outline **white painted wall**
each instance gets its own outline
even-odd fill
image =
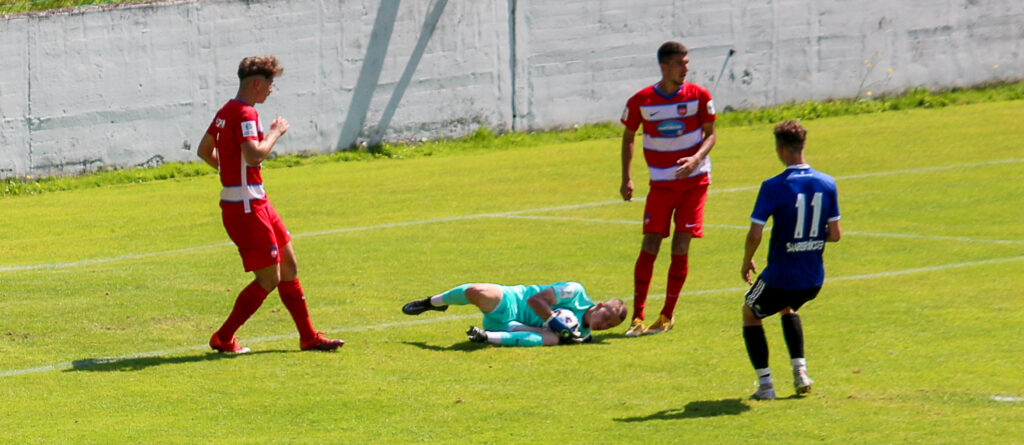
[[[713,87],[730,48],[736,49],[714,93],[719,110],[776,104],[788,101],[860,96],[898,91],[915,86],[942,88],[1024,78],[1024,2],[1017,0],[895,0],[887,3],[846,0],[491,0],[249,0],[176,0],[0,17],[0,176],[74,173],[106,166],[118,167],[194,159],[194,148],[216,110],[235,93],[237,61],[248,55],[276,54],[286,67],[275,94],[258,109],[267,124],[276,114],[286,117],[293,127],[277,146],[279,152],[328,151],[354,143],[458,136],[483,125],[499,129],[533,130],[618,119],[626,98],[659,78],[655,49],[665,40],[679,40],[691,48],[691,81]]]

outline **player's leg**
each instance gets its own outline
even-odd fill
[[[781,317],[781,323],[785,341],[790,354],[793,371],[794,381],[794,387],[798,395],[810,392],[813,382],[810,378],[807,373],[806,359],[804,355],[804,345],[802,325],[799,315],[789,307],[780,311]]]
[[[644,310],[649,292],[655,262],[663,239],[669,235],[672,211],[672,204],[670,192],[659,188],[652,188],[647,198],[645,205],[643,225],[643,239],[640,252],[636,261],[634,269],[634,283],[633,320],[625,335],[630,336],[638,336],[644,332]]]
[[[334,350],[344,345],[344,340],[327,338],[323,332],[316,331],[312,324],[304,292],[297,275],[297,263],[292,244],[289,240],[281,249],[280,280],[278,288],[280,298],[283,304],[289,312],[295,324],[300,336],[300,350]]]
[[[267,223],[255,213],[246,214],[224,212],[223,220],[225,228],[229,236],[238,248],[245,270],[255,273],[255,278],[237,297],[231,313],[219,329],[211,336],[210,347],[221,352],[232,352],[237,353],[248,352],[248,348],[241,348],[234,337],[235,332],[259,309],[267,295],[278,285],[279,277],[278,259],[274,233]]]
[[[684,190],[677,197],[674,216],[675,230],[672,241],[672,247],[671,260],[668,271],[665,303],[656,323],[649,328],[645,333],[656,333],[670,330],[674,325],[674,311],[688,274],[688,251],[693,238],[699,238],[703,236],[703,213],[707,192],[707,185]]]
[[[303,290],[297,276],[297,263],[292,244],[288,242],[281,249],[280,281],[278,288],[280,299],[292,317],[300,336],[300,341],[312,339],[316,334],[311,322]]]
[[[796,312],[803,304],[816,297],[821,288],[815,288],[791,293],[790,305],[780,311],[783,334],[791,359],[791,364],[793,369],[794,385],[797,394],[804,394],[811,391],[811,386],[814,382],[808,375],[804,347],[804,338],[801,318]]]
[[[467,332],[470,341],[497,345],[525,347],[557,345],[559,343],[557,335],[549,331],[545,332],[539,329],[500,331],[491,331],[485,330],[479,327],[473,326]]]
[[[276,283],[273,278],[277,273],[277,263],[254,271],[256,279],[243,289],[236,299],[233,307],[228,317],[211,338],[210,343],[211,348],[223,352],[243,353],[248,352],[248,348],[240,347],[234,335],[237,331],[259,308]]]
[[[668,270],[665,302],[657,320],[645,330],[643,334],[654,334],[669,331],[674,325],[674,311],[688,273],[688,251],[692,234],[687,232],[677,232],[673,235],[671,260]]]
[[[743,316],[743,336],[748,356],[758,378],[759,388],[752,396],[753,399],[763,400],[776,398],[769,366],[769,349],[761,319],[768,315],[754,310],[766,304],[770,295],[764,293],[766,287],[762,281],[758,280],[746,295],[746,301],[742,308]]]
[[[493,311],[501,301],[501,286],[493,284],[479,283],[466,283],[428,298],[412,301],[403,306],[403,312],[409,315],[417,315],[429,310],[444,311],[451,305],[464,305],[473,304],[486,313]]]
[[[653,275],[653,269],[660,247],[664,235],[661,233],[645,233],[642,241],[641,250],[636,261],[634,269],[634,311],[633,320],[642,322],[645,318],[644,311],[649,292],[650,285]]]

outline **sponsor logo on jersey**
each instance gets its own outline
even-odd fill
[[[806,240],[808,241],[792,242],[786,243],[786,249],[787,253],[793,253],[813,251],[823,251],[825,246],[825,242],[821,240]]]
[[[257,121],[245,121],[241,123],[242,135],[244,137],[258,137],[257,125]]]
[[[666,136],[673,137],[681,135],[685,131],[685,126],[682,122],[675,120],[669,120],[659,123],[656,127],[659,133]]]

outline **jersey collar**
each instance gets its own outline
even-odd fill
[[[661,97],[665,99],[671,99],[677,95],[683,89],[683,85],[681,84],[678,90],[673,93],[669,95],[664,94],[659,88],[660,81],[655,84],[652,87],[655,93]]]

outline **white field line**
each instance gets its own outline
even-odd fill
[[[292,235],[297,238],[410,226],[493,217],[514,217],[521,214],[577,209],[617,204],[624,202],[619,200],[611,200],[598,202],[518,210],[514,211],[476,214],[442,218],[408,221],[303,233]],[[157,256],[182,253],[205,249],[231,246],[230,242],[138,254],[130,254],[112,257],[88,259],[78,261],[16,266],[0,266],[0,273],[49,269],[67,268],[107,263],[125,260],[148,258]],[[898,170],[841,176],[834,177],[838,180],[927,172],[1024,162],[1024,158],[1011,158],[1002,160]],[[724,189],[711,189],[709,193],[726,193],[755,190],[760,189],[759,185]],[[905,235],[894,234],[873,236],[914,237],[916,235]],[[971,239],[941,238],[930,238],[968,241],[976,241]],[[712,226],[707,227],[733,228],[731,226]],[[1008,243],[1020,243],[1020,241],[1002,241]]]
[[[915,239],[979,243],[1008,244],[1015,244],[1020,245],[1024,244],[1024,240],[983,239],[977,238],[930,235],[862,232],[856,231],[843,231],[843,235],[848,235],[872,237]],[[505,215],[504,218],[535,220],[548,220],[582,222],[633,225],[640,225],[640,220],[601,219],[534,215]],[[705,224],[704,227],[711,228],[726,229],[747,230],[750,226]],[[771,225],[765,228],[770,230]]]
[[[60,371],[78,368],[85,369],[99,365],[120,363],[124,361],[178,354],[205,349],[209,346],[204,344],[164,350],[136,353],[112,357],[86,359],[28,368],[0,371],[0,378],[54,371]],[[877,273],[828,278],[827,282],[866,280],[937,271],[1020,261],[1024,261],[1024,256],[1011,257],[950,264]],[[359,332],[363,331],[461,320],[480,319],[480,314],[452,315],[378,324],[374,325],[334,329],[327,331],[331,333]],[[682,296],[687,296],[739,292],[747,291],[747,286],[682,292]],[[288,339],[297,339],[297,334],[287,334],[259,337],[245,340],[244,344],[255,344]],[[663,299],[665,295],[650,295],[650,299]]]
[[[512,216],[523,213],[569,210],[607,205],[622,202],[617,200],[588,203],[547,207],[504,212],[475,214],[460,216],[399,222],[357,227],[345,228],[303,233],[292,235],[293,238],[300,238],[363,231],[446,222],[494,217]],[[5,272],[65,268],[114,262],[124,260],[147,258],[164,255],[175,254],[211,248],[228,247],[234,245],[229,242],[147,253],[122,255],[114,257],[89,259],[77,261],[17,266],[0,266],[0,273]]]
[[[78,360],[30,368],[9,370],[0,372],[0,378],[53,371],[60,371],[78,368],[88,368],[105,364],[114,364],[126,361],[185,353],[200,350],[205,350],[210,347],[204,344],[157,351],[129,354],[113,357],[94,358]],[[413,325],[438,323],[439,322],[480,318],[478,315],[465,315],[424,318],[407,321],[386,323],[369,326],[336,329],[329,331],[333,333],[356,332],[377,329],[383,329]],[[298,334],[287,334],[259,337],[244,340],[244,344],[256,344],[289,339],[298,340]]]

